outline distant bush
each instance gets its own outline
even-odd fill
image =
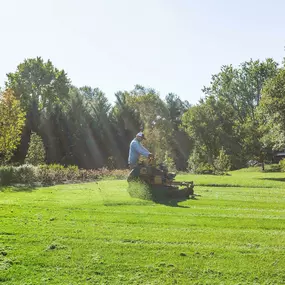
[[[52,171],[49,167],[49,165],[40,165],[38,168],[38,181],[43,185],[51,185],[55,184],[55,178],[54,171]]]
[[[281,172],[285,172],[285,159],[282,159],[279,163],[280,168]]]
[[[175,163],[173,159],[169,154],[168,152],[165,153],[164,164],[170,172],[175,172],[177,171]]]
[[[35,183],[39,183],[44,186],[47,186],[65,183],[71,183],[88,182],[97,180],[102,179],[126,179],[129,173],[129,170],[110,170],[106,168],[90,170],[80,169],[76,166],[71,165],[66,167],[58,164],[52,164],[48,165],[44,164],[37,166],[26,164],[18,166],[4,166],[0,167],[0,186],[6,186],[14,184],[20,184],[31,185]]]
[[[189,171],[196,174],[215,174],[220,175],[224,174],[228,171],[229,171],[231,167],[230,156],[226,154],[226,153],[223,148],[219,151],[219,154],[214,160],[212,164],[208,163],[207,160],[206,156],[201,153],[197,151],[195,151],[189,156],[188,163],[188,171]]]
[[[223,148],[222,148],[219,153],[219,155],[214,161],[214,165],[215,173],[218,174],[223,174],[229,171],[231,166],[229,155],[227,155]]]
[[[268,172],[281,172],[281,165],[279,164],[267,164],[269,165],[265,165],[265,170],[263,171]]]
[[[110,156],[112,157],[108,157],[107,163],[107,167],[109,170],[113,170],[117,167],[115,167],[116,163],[114,157]]]
[[[17,183],[24,184],[28,184],[30,185],[37,181],[37,169],[35,166],[26,164],[25,165],[21,165],[17,167],[14,167],[14,179]]]
[[[199,153],[196,151],[195,151],[189,156],[188,163],[188,171],[189,171],[196,174],[211,174],[214,172],[213,165],[212,167],[209,163],[205,162],[205,158]]]
[[[37,165],[44,164],[46,155],[44,145],[41,137],[35,133],[32,133],[26,158],[25,159],[25,163],[28,164]]]
[[[15,173],[14,175],[15,169],[13,166],[1,166],[0,169],[0,185],[3,186],[7,186],[13,183],[14,181]]]
[[[106,172],[104,177],[103,175],[102,178],[108,177],[114,179],[126,179],[129,173],[129,170],[113,170],[111,171],[107,174]]]
[[[75,180],[79,179],[80,175],[80,171],[78,167],[78,166],[73,165],[69,165],[66,169],[66,176],[67,180]]]
[[[102,169],[90,170],[80,170],[80,174],[82,182],[83,181],[95,180],[102,179],[126,179],[130,171],[125,169],[121,170],[116,169],[112,170],[108,170],[107,168],[100,168]]]
[[[237,170],[235,171],[244,172],[263,172],[268,173],[281,172],[281,168],[280,164],[265,164],[265,168],[266,169],[262,170],[261,166],[248,167]]]

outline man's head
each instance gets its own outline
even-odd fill
[[[141,132],[139,132],[136,136],[137,140],[141,141],[145,139],[145,137],[143,133]]]

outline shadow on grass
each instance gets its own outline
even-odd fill
[[[196,186],[202,186],[217,187],[234,187],[236,188],[241,187],[241,188],[245,187],[245,186],[237,184],[224,184],[226,183],[222,184],[224,183],[219,184],[213,183],[197,183]]]
[[[260,178],[257,180],[263,180],[274,181],[285,182],[285,178]]]
[[[110,202],[112,201],[108,202],[106,200],[103,204],[105,205],[103,206],[114,206],[112,207],[117,206],[141,206],[150,205],[150,203],[151,201],[140,200],[142,201],[133,201],[117,202]]]
[[[103,202],[104,206],[116,207],[117,206],[145,206],[152,205],[152,203],[159,204],[171,207],[188,208],[189,208],[189,206],[181,205],[178,204],[180,203],[189,200],[199,200],[195,197],[196,196],[201,196],[196,194],[194,197],[186,199],[187,198],[171,199],[145,199],[130,201],[120,201],[116,202],[110,201],[111,202],[105,201]],[[137,199],[139,198],[134,198]]]
[[[190,198],[186,198],[168,199],[156,199],[153,201],[157,204],[160,204],[171,207],[189,208],[190,208],[189,206],[181,205],[179,205],[179,203],[190,200],[199,200],[196,197],[201,195],[194,194],[194,196]]]
[[[31,192],[38,187],[34,186],[20,185],[14,185],[12,186],[0,186],[0,192]]]
[[[178,204],[178,203],[186,201],[188,199],[182,199],[184,200],[179,199],[181,200],[169,200],[153,201],[157,204],[159,204],[171,207],[187,208],[189,208],[189,206],[181,205]]]

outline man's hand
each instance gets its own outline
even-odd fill
[[[153,158],[154,157],[152,153],[151,152],[148,156],[148,158]]]

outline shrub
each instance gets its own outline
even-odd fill
[[[272,165],[268,164],[270,165],[265,165],[265,170],[263,171],[268,172],[281,172],[282,170],[281,164],[270,164]],[[284,170],[285,172],[285,167]]]
[[[210,174],[214,173],[214,171],[213,166],[208,163],[200,163],[197,168],[196,171],[197,174]]]
[[[43,142],[40,136],[35,133],[32,133],[29,145],[28,151],[26,156],[25,161],[26,164],[39,165],[44,163],[45,161],[45,150]]]
[[[12,166],[1,166],[0,169],[0,185],[2,186],[6,186],[10,185],[14,182],[15,174],[15,168]]]
[[[37,182],[37,169],[35,166],[31,165],[20,165],[22,166],[15,167],[15,179],[14,179],[16,183],[27,184],[31,185],[32,184],[36,182]]]
[[[129,173],[129,171],[124,169],[125,170],[120,170],[119,169],[115,170],[109,171],[111,172],[107,175],[110,177],[114,179],[126,179]]]
[[[173,159],[169,154],[167,151],[165,154],[164,164],[170,172],[175,172],[177,171],[176,166]]]
[[[38,181],[45,185],[51,185],[58,184],[62,183],[66,181],[71,181],[86,180],[87,176],[87,171],[81,172],[78,168],[77,166],[73,166],[73,165],[66,167],[63,166],[59,164],[53,164],[47,165],[43,164],[38,167]]]
[[[52,164],[48,165],[44,164],[37,166],[25,164],[17,167],[13,166],[6,166],[0,167],[0,185],[7,186],[16,183],[30,185],[37,182],[41,183],[43,186],[47,186],[64,183],[65,182],[75,182],[79,181],[83,182],[92,181],[100,179],[126,179],[129,173],[129,169],[119,170],[110,170],[106,168],[86,170],[87,169],[79,169],[77,166],[71,165],[67,167],[57,164]]]
[[[281,159],[283,160],[280,160],[279,164],[280,166],[281,172],[285,172],[285,159]]]
[[[188,170],[191,172],[196,173],[196,172],[199,167],[200,162],[201,164],[201,158],[199,153],[195,150],[194,150],[192,154],[189,156],[188,163]]]
[[[67,180],[67,176],[68,172],[66,168],[62,165],[58,164],[50,164],[49,166],[48,164],[48,168],[49,176],[54,179],[53,180],[55,184],[62,183]]]
[[[41,165],[37,168],[37,172],[38,182],[42,183],[44,185],[51,185],[55,184],[55,180],[54,178],[55,176],[53,171],[50,171],[50,169],[48,165]]]
[[[204,161],[206,160],[201,156],[201,154],[200,153],[194,150],[194,152],[189,156],[188,163],[188,171],[192,172],[196,174],[212,174],[214,171],[213,167],[208,163]]]
[[[101,173],[103,173],[99,170],[88,169],[80,169],[79,172],[78,176],[78,180],[83,181],[87,181],[85,182],[97,180],[103,176]]]
[[[214,166],[216,175],[217,174],[223,174],[230,170],[230,166],[231,166],[230,162],[230,158],[229,157],[226,153],[223,148],[222,148],[219,153],[219,155],[214,161]]]
[[[66,169],[66,176],[67,180],[78,180],[80,177],[80,172],[78,166],[73,165],[69,165]]]
[[[114,165],[116,165],[114,157],[110,156],[112,157],[108,157],[107,166],[108,169],[113,170],[117,167]]]

